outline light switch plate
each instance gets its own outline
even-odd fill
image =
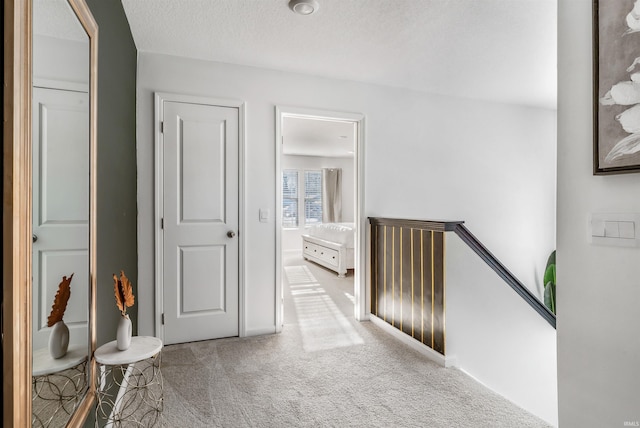
[[[640,214],[632,213],[592,213],[589,218],[588,233],[589,242],[595,245],[633,247],[640,247],[640,234],[637,232],[640,227]]]
[[[618,238],[620,237],[619,230],[619,222],[617,221],[606,221],[604,222],[605,228],[605,234],[604,236],[608,238]]]
[[[259,212],[259,221],[267,223],[270,217],[270,210],[268,209],[260,209]]]
[[[604,237],[605,235],[605,222],[600,219],[592,219],[591,224],[591,236],[596,237]]]
[[[619,221],[619,234],[620,238],[625,239],[636,239],[636,223],[628,221]]]

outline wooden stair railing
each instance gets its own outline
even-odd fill
[[[502,278],[506,283],[550,324],[555,328],[555,315],[551,312],[464,226],[462,221],[442,221],[378,218],[370,217],[371,275],[371,313],[441,354],[445,356],[445,305],[446,301],[445,284],[445,232],[454,232]]]
[[[519,281],[491,252],[461,223],[456,225],[453,231],[490,267],[519,295],[554,328],[556,328],[556,316],[536,297],[532,294],[530,290]]]

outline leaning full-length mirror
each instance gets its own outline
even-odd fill
[[[95,214],[97,113],[97,26],[84,0],[5,0],[4,5],[5,27],[4,126],[3,238],[3,426],[81,427],[94,401],[95,364],[93,360],[95,345],[96,229]]]
[[[32,73],[32,337],[32,426],[53,427],[65,426],[88,390],[88,362],[91,352],[89,336],[89,201],[90,129],[89,102],[90,52],[89,37],[67,0],[33,0]]]

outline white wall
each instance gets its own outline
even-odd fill
[[[533,309],[492,270],[455,234],[451,233],[446,236],[446,359],[453,358],[454,364],[493,390],[554,426],[558,424],[556,353],[556,330]]]
[[[138,180],[139,322],[140,334],[153,334],[154,277],[153,270],[153,91],[160,91],[245,100],[247,108],[245,205],[247,221],[245,235],[247,246],[245,264],[247,333],[275,331],[275,222],[260,223],[257,218],[260,207],[275,211],[276,185],[275,154],[275,105],[295,106],[365,114],[365,216],[464,219],[469,227],[525,283],[534,284],[541,275],[548,254],[555,246],[555,111],[496,104],[428,94],[394,88],[145,53],[140,53],[138,67]]]
[[[558,136],[558,245],[557,261],[559,418],[561,427],[586,427],[623,426],[625,422],[640,422],[640,249],[597,246],[588,244],[587,229],[589,213],[615,212],[626,213],[640,213],[640,174],[592,176],[592,61],[591,0],[565,0],[558,2],[558,65],[559,69]]]
[[[89,49],[88,40],[85,42],[62,39],[38,35],[34,35],[33,46],[33,74],[36,84],[40,83],[41,79],[52,80],[58,82],[66,82],[86,84],[88,92],[89,66]]]
[[[367,215],[428,219],[463,220],[468,228],[526,285],[538,296],[542,296],[542,277],[547,257],[555,247],[555,111],[478,102],[452,98],[421,97],[413,94],[400,99],[401,105],[392,105],[386,120],[391,125],[381,130],[381,138],[367,139]]]
[[[294,169],[305,170],[303,169],[317,170],[323,168],[342,168],[342,194],[343,222],[354,222],[355,200],[355,179],[354,158],[323,157],[311,156],[283,155],[281,161],[281,169]],[[301,235],[305,233],[304,228],[289,228],[282,231],[282,251],[302,250],[302,244]]]

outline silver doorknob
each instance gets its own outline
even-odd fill
[[[32,237],[32,242],[34,242],[35,243],[38,239],[37,235],[33,234]]]
[[[230,238],[234,238],[236,234],[235,233],[234,231],[229,231],[228,230],[227,235]]]

